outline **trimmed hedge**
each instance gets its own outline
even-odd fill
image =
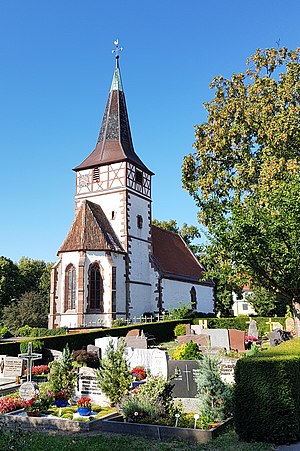
[[[236,383],[234,401],[234,421],[236,431],[240,438],[247,441],[262,441],[280,444],[289,443],[300,439],[300,339],[293,339],[267,351],[263,351],[254,357],[240,359],[237,363],[235,371],[235,379]]]
[[[154,323],[149,323],[112,328],[103,329],[90,332],[81,332],[57,336],[50,336],[38,337],[43,339],[45,348],[48,348],[62,351],[68,342],[70,350],[77,350],[83,347],[94,343],[95,338],[99,338],[109,336],[113,337],[126,336],[129,330],[136,329],[141,329],[146,333],[148,333],[156,338],[157,343],[170,341],[174,339],[174,329],[177,324],[190,322],[186,320],[175,320],[171,321],[167,321]],[[5,342],[0,344],[0,354],[7,354],[13,356],[20,353],[20,342]],[[32,337],[25,340],[26,342],[33,341],[35,337]]]

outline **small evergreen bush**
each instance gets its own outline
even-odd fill
[[[177,324],[174,329],[174,335],[177,339],[178,336],[182,336],[186,334],[186,328],[187,324],[183,323],[184,324]]]
[[[202,358],[202,354],[197,344],[191,341],[190,342],[186,344],[184,343],[176,348],[172,356],[174,360],[199,360]]]

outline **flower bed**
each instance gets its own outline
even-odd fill
[[[26,402],[17,395],[12,395],[6,397],[0,398],[0,412],[3,414],[7,413],[24,408],[26,404]]]

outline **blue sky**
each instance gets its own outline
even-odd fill
[[[23,256],[55,262],[57,252],[71,225],[74,215],[75,174],[72,170],[94,149],[114,69],[113,42],[117,36],[124,49],[119,59],[135,149],[146,165],[156,174],[153,178],[153,217],[159,219],[176,219],[178,223],[197,224],[197,211],[193,201],[181,187],[181,168],[183,157],[192,150],[194,138],[194,125],[205,121],[206,115],[202,104],[212,98],[213,93],[209,88],[210,81],[216,75],[227,76],[244,69],[246,59],[258,48],[274,47],[280,38],[280,45],[292,48],[300,46],[300,4],[299,0],[205,1],[154,0],[148,2],[134,0],[107,2],[99,0],[0,0],[0,131],[1,187],[0,254],[17,261]]]

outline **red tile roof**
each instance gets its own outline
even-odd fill
[[[202,278],[204,274],[204,268],[189,249],[182,238],[176,233],[165,230],[155,226],[152,226],[152,234],[153,260],[159,271],[164,277],[177,280],[188,281],[195,283],[199,282]],[[200,283],[212,286],[215,285],[211,280],[207,280]]]
[[[64,252],[86,250],[100,250],[118,252],[124,252],[124,251],[111,225],[100,206],[85,199],[82,203],[69,232],[64,242],[60,248],[57,254]]]

